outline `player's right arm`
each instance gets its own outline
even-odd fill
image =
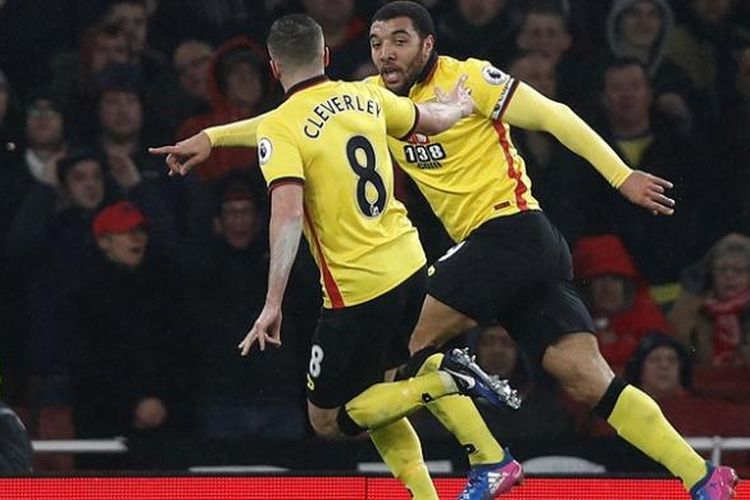
[[[269,116],[270,112],[269,112],[247,119],[208,128],[203,131],[208,137],[211,143],[212,147],[257,147],[257,131],[260,124],[263,120]]]
[[[185,175],[195,166],[206,160],[210,154],[212,147],[228,147],[232,146],[245,147],[257,147],[257,130],[259,125],[271,112],[248,119],[234,122],[223,125],[208,128],[192,136],[173,145],[149,148],[149,152],[153,154],[166,154],[166,161],[170,175],[180,174]]]

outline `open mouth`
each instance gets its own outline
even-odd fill
[[[145,253],[145,246],[134,246],[129,249],[131,254],[139,257]]]
[[[381,76],[384,82],[389,83],[397,83],[400,79],[401,75],[401,71],[397,68],[392,67],[388,67],[381,70]]]

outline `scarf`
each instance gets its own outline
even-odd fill
[[[735,365],[741,363],[738,349],[742,340],[741,318],[750,305],[750,290],[745,290],[725,300],[707,299],[704,304],[704,309],[712,321],[713,328],[711,341],[713,349],[713,358],[712,363],[717,366]]]

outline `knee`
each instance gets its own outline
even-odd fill
[[[322,422],[314,420],[311,420],[311,425],[317,436],[330,440],[334,440],[340,438],[341,434],[335,422],[331,423],[327,422]]]
[[[615,375],[599,352],[595,337],[587,332],[564,337],[555,344],[548,347],[543,359],[543,366],[548,373],[558,380],[568,396],[575,401],[592,408],[600,401]]]
[[[311,425],[316,435],[325,439],[333,440],[341,437],[341,433],[335,419],[315,418],[311,417],[310,420]]]

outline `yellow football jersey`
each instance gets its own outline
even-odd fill
[[[355,305],[377,297],[397,286],[424,265],[426,260],[415,229],[407,217],[405,207],[394,198],[392,161],[388,150],[387,135],[403,137],[411,133],[417,119],[417,109],[410,100],[398,97],[385,89],[362,82],[330,81],[323,76],[300,83],[289,90],[287,100],[259,124],[257,132],[258,152],[262,172],[270,189],[283,182],[303,182],[305,218],[303,230],[320,271],[325,307],[334,308]]]
[[[461,241],[473,230],[489,219],[540,207],[531,193],[531,182],[526,173],[525,163],[511,142],[509,126],[502,121],[502,115],[515,90],[517,83],[511,76],[494,67],[489,62],[472,59],[461,61],[440,55],[424,80],[414,85],[408,95],[414,102],[425,102],[435,99],[435,86],[449,91],[462,74],[466,74],[468,78],[466,85],[471,91],[477,107],[476,113],[461,120],[450,129],[434,136],[427,136],[416,133],[403,140],[389,138],[390,149],[398,163],[416,183],[454,241]],[[365,80],[380,85],[385,86],[378,75]]]

